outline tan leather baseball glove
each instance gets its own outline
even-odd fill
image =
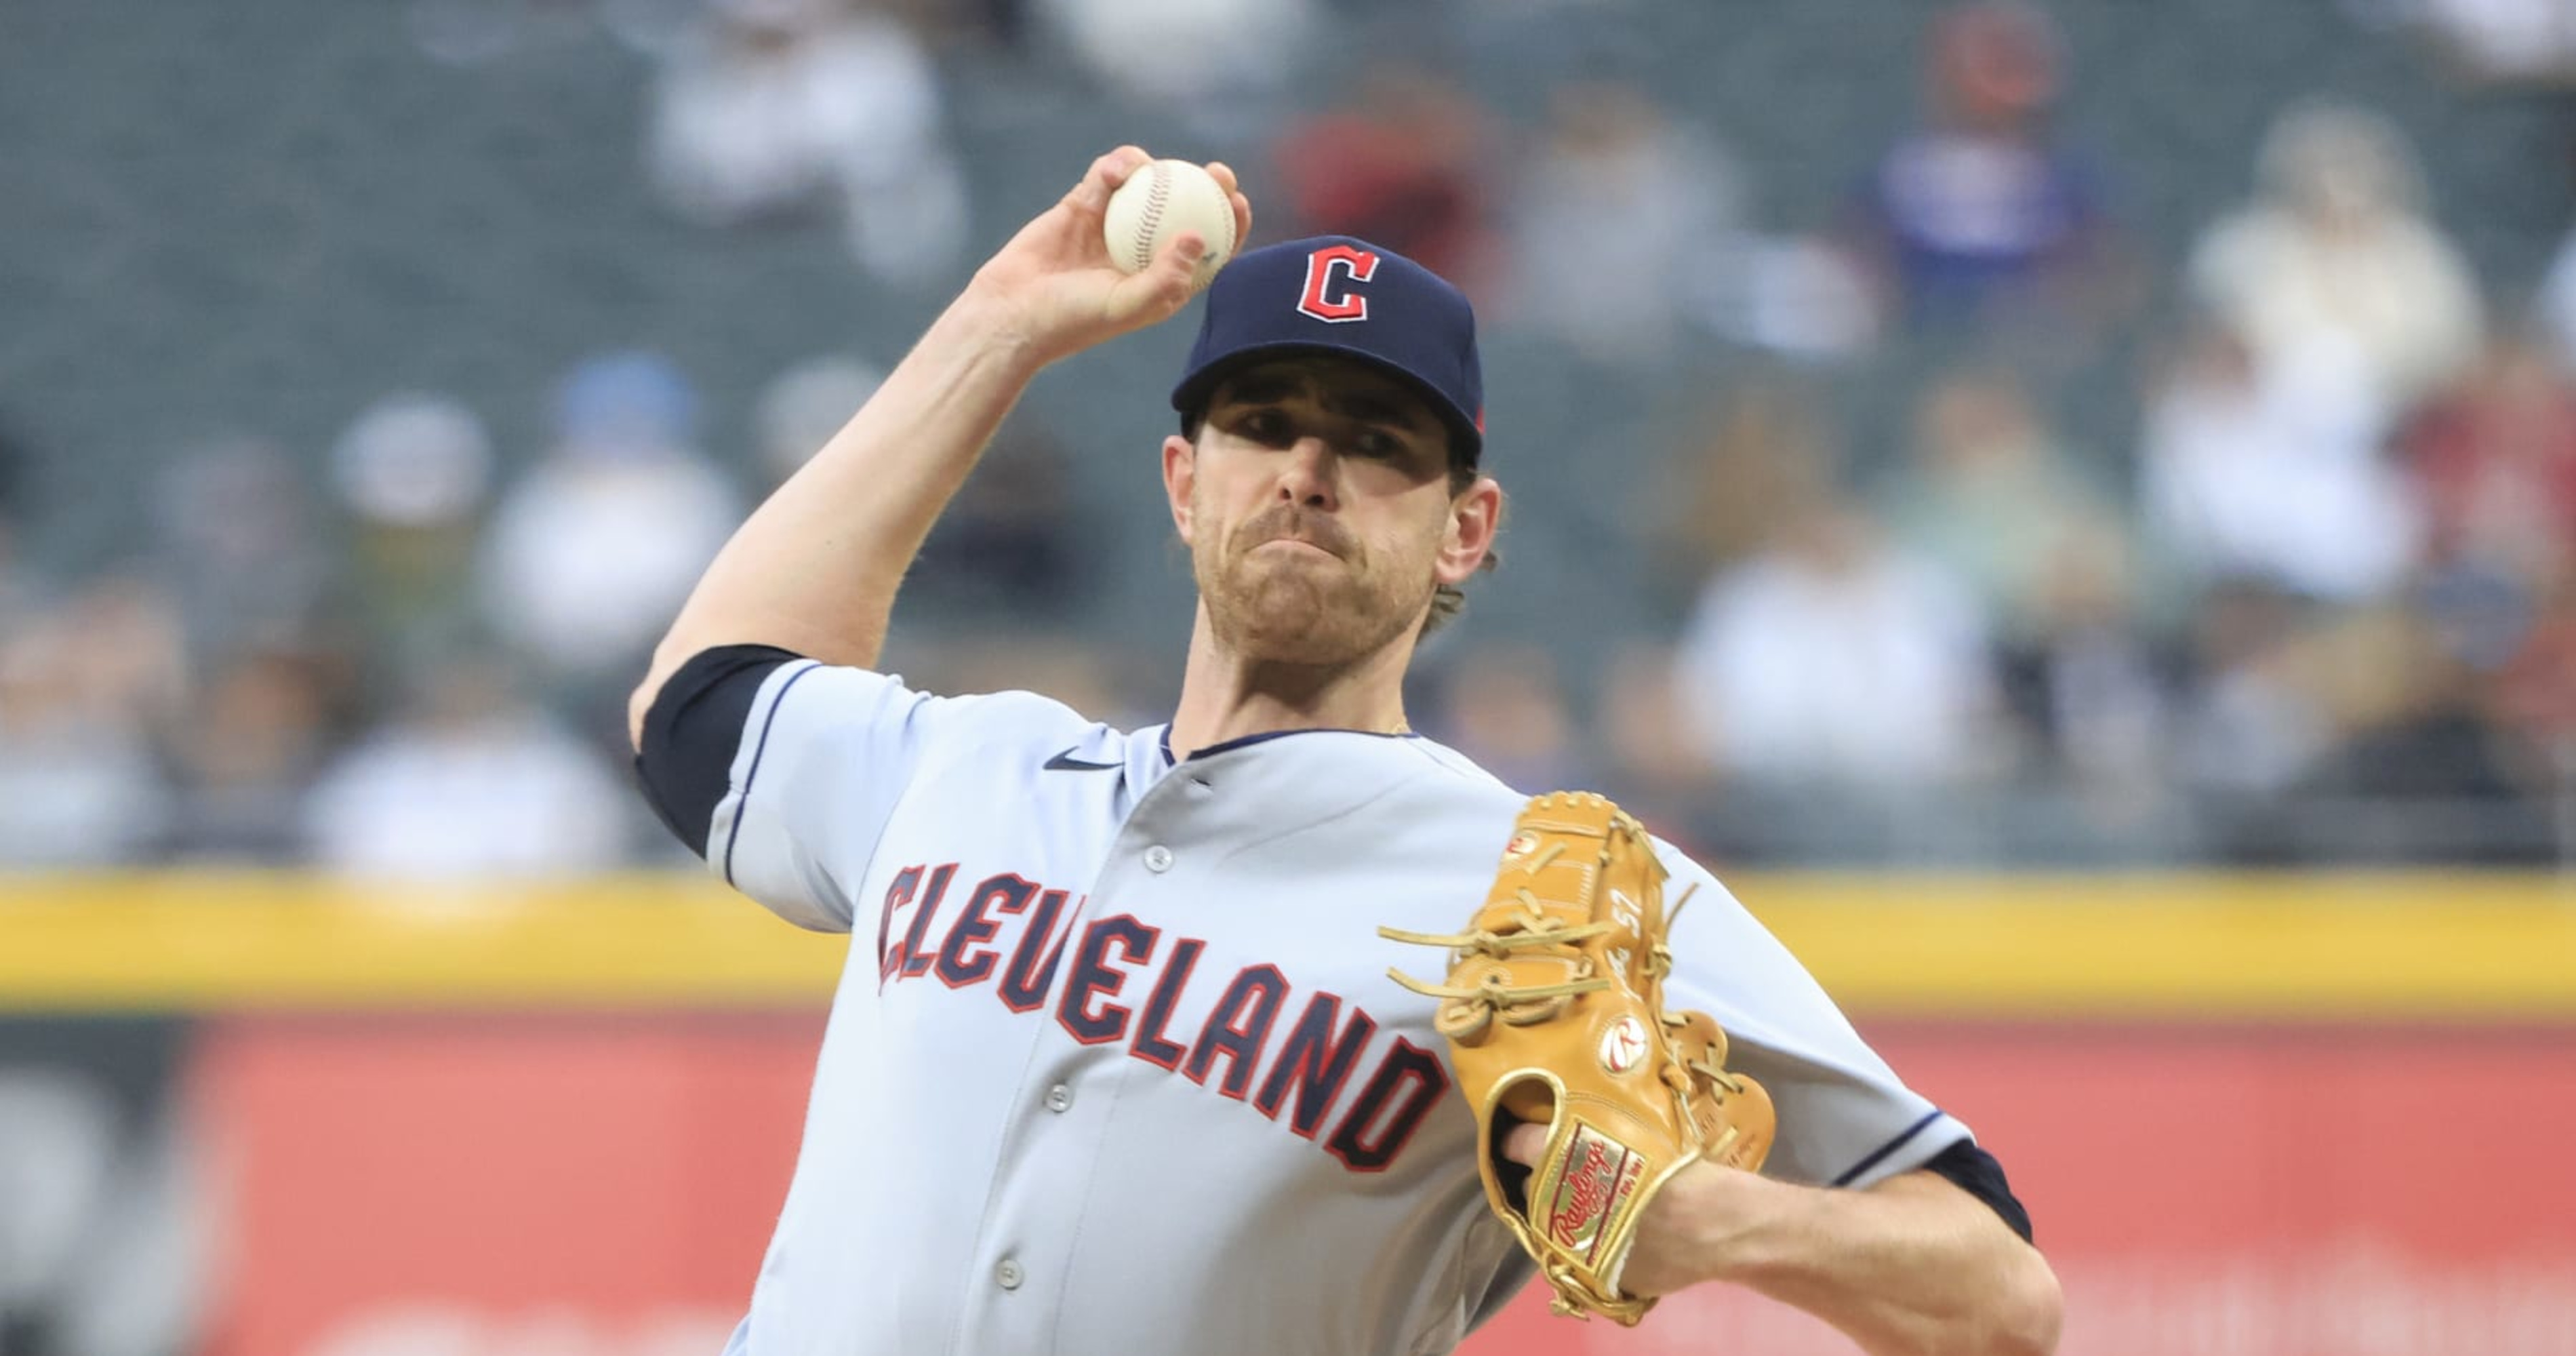
[[[1726,1038],[1708,1014],[1664,1012],[1662,986],[1671,965],[1662,888],[1666,875],[1642,826],[1610,801],[1590,793],[1556,793],[1532,799],[1517,820],[1489,896],[1463,933],[1449,936],[1379,928],[1391,940],[1451,949],[1446,982],[1429,984],[1390,969],[1398,984],[1441,1001],[1435,1017],[1480,1130],[1479,1165],[1488,1202],[1535,1260],[1555,1293],[1554,1312],[1637,1324],[1655,1300],[1623,1295],[1618,1284],[1639,1220],[1665,1182],[1697,1158],[1757,1170],[1772,1143],[1775,1110],[1760,1085],[1725,1070]],[[1517,1167],[1497,1157],[1503,1135],[1516,1122],[1551,1123],[1545,1154],[1521,1192]]]

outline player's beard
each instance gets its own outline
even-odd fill
[[[1219,539],[1203,536],[1193,546],[1194,572],[1216,642],[1243,660],[1322,668],[1346,667],[1376,653],[1420,623],[1436,585],[1428,550],[1419,561],[1382,558],[1335,518],[1280,502],[1252,516]],[[1331,561],[1303,551],[1259,549],[1286,536],[1308,541],[1332,555]]]

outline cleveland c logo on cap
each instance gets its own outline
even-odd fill
[[[1355,285],[1370,281],[1380,260],[1377,253],[1338,243],[1312,252],[1308,257],[1304,291],[1297,310],[1306,315],[1330,323],[1366,320],[1368,313],[1368,299]],[[1336,273],[1342,275],[1337,284]]]

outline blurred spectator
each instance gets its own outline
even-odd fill
[[[2312,400],[2346,406],[2337,416],[2373,436],[2421,396],[2449,378],[2474,356],[2482,325],[2480,296],[2462,258],[2424,212],[2422,185],[2412,154],[2396,127],[2374,113],[2343,105],[2316,105],[2293,110],[2276,121],[2260,153],[2260,185],[2255,202],[2213,226],[2196,247],[2190,267],[2192,288],[2204,306],[2243,338],[2262,381],[2295,386]]]
[[[2520,742],[2527,781],[2555,792],[2567,814],[2576,815],[2576,570],[2564,571],[2537,602],[2536,613],[2518,648],[2496,676],[2489,694],[2489,711],[2499,727]]]
[[[739,225],[815,212],[839,213],[859,261],[883,283],[916,287],[947,276],[956,266],[968,233],[965,179],[945,136],[937,69],[915,35],[898,20],[854,0],[716,0],[706,8],[701,29],[671,46],[657,89],[649,152],[656,180],[675,208],[704,223]]]
[[[2007,643],[2034,644],[2048,625],[2053,586],[2062,564],[2090,543],[2109,541],[2116,552],[2119,528],[2101,494],[2080,475],[2020,383],[1999,370],[1965,369],[1944,375],[1927,387],[1915,411],[1913,458],[1878,498],[1896,540],[1960,578]]]
[[[1883,284],[1886,309],[1915,323],[1950,324],[2041,311],[2059,322],[2089,317],[2115,296],[2114,260],[2098,185],[2080,159],[2053,143],[2047,120],[2061,88],[2064,54],[2059,34],[2043,10],[2020,3],[1976,3],[1947,10],[1933,23],[1928,48],[1928,123],[1900,138],[1877,163],[1864,198],[1860,253]],[[2075,332],[2061,323],[2050,330],[2061,344]]]
[[[1915,788],[1959,781],[1982,774],[1991,696],[1987,671],[1988,632],[1967,585],[1954,574],[1889,545],[1877,525],[1852,505],[1828,499],[1783,509],[1778,542],[1759,556],[1711,580],[1675,658],[1685,712],[1708,762],[1724,773],[1774,784]]]
[[[2394,0],[2394,8],[2425,29],[2461,76],[2482,83],[2524,83],[2565,85],[2576,81],[2576,10],[2561,0]]]
[[[174,801],[160,851],[167,858],[186,863],[285,865],[301,863],[305,847],[301,814],[304,794],[326,751],[334,678],[315,656],[283,651],[248,652],[214,675],[168,737]]]
[[[1290,125],[1271,149],[1275,172],[1292,224],[1286,235],[1341,233],[1361,237],[1406,255],[1476,295],[1490,251],[1485,186],[1491,177],[1485,110],[1435,71],[1386,58],[1366,71],[1346,106]]]
[[[303,819],[314,863],[332,871],[428,878],[599,870],[620,861],[631,816],[632,794],[594,749],[567,734],[515,689],[500,660],[464,653],[416,676],[416,691],[404,710],[327,768],[304,802]]]
[[[2369,815],[2369,833],[2302,831],[2288,845],[2305,858],[2375,861],[2479,860],[2501,862],[2546,855],[2547,825],[2517,784],[2496,733],[2481,717],[2471,673],[2437,645],[2424,618],[2393,610],[2346,616],[2304,638],[2300,646],[2320,708],[2338,731],[2337,747],[2301,781],[2300,797],[2333,813]]]
[[[1008,421],[936,524],[904,586],[910,607],[924,613],[1013,617],[1036,622],[1060,617],[1079,608],[1098,581],[1097,556],[1081,543],[1081,516],[1067,510],[1075,486],[1068,453],[1059,438],[1032,419]]]
[[[2185,715],[2182,752],[2188,784],[2199,793],[2218,854],[2234,860],[2403,859],[2429,856],[2499,860],[2529,852],[2547,836],[2505,769],[2461,666],[2441,651],[2423,620],[2399,609],[2327,610],[2257,588],[2222,590],[2202,614],[2199,639],[2202,680]]]
[[[2152,664],[2136,636],[2128,544],[2106,497],[2080,473],[2019,382],[2000,370],[1969,368],[1947,374],[1927,388],[1916,409],[1912,463],[1896,474],[1878,501],[1897,541],[1963,583],[1993,627],[2000,694],[2039,770],[2072,773],[2089,785],[2133,790],[2153,774],[2163,704]]]
[[[1668,838],[1689,839],[1695,802],[1706,789],[1711,769],[1697,741],[1688,735],[1691,727],[1681,696],[1682,671],[1670,646],[1641,640],[1621,647],[1603,665],[1591,726],[1607,789]]]
[[[184,625],[191,652],[201,659],[245,648],[297,644],[323,626],[331,609],[336,563],[318,531],[307,478],[276,442],[235,436],[187,448],[161,472],[155,488],[163,576]]]
[[[1424,723],[1435,737],[1467,754],[1508,786],[1529,792],[1596,784],[1597,772],[1574,735],[1567,698],[1552,654],[1530,644],[1491,642],[1452,653],[1442,661],[1437,695]]]
[[[398,393],[375,402],[344,431],[332,452],[333,481],[352,526],[353,577],[360,618],[370,631],[377,657],[398,669],[422,663],[473,630],[477,619],[472,562],[493,475],[492,449],[481,419],[452,397]]]
[[[484,607],[503,636],[557,680],[591,688],[628,683],[696,580],[743,516],[737,494],[693,444],[697,400],[686,379],[663,358],[639,352],[588,359],[568,377],[557,395],[557,445],[504,495],[483,551]]]
[[[1810,362],[1837,361],[1862,354],[1878,339],[1879,318],[1873,282],[1854,267],[1849,252],[1826,240],[1799,236],[1747,236],[1733,260],[1721,265],[1701,303],[1714,329],[1739,342],[1795,360]]]
[[[2287,790],[2328,747],[2331,733],[2323,708],[2298,661],[2297,641],[2306,610],[2296,598],[2250,582],[2225,583],[2207,596],[2194,618],[2192,673],[2198,675],[2181,712],[2180,770],[2186,786],[2232,805],[2256,802]]]
[[[2044,774],[2069,776],[2077,787],[2096,795],[2092,808],[2119,812],[2145,809],[2170,771],[2166,740],[2172,720],[2165,677],[2144,638],[2131,560],[2116,532],[2070,538],[2053,554],[2047,574],[2039,581],[2025,639],[2003,651],[2000,674],[2006,705],[2022,723]]]
[[[2529,638],[2548,588],[2548,581],[2515,577],[2472,558],[2425,564],[2417,573],[2405,601],[2428,630],[2429,637],[2447,659],[2481,675],[2492,675],[2518,653]]]
[[[112,578],[92,585],[0,642],[0,861],[23,867],[98,867],[139,860],[158,838],[169,806],[149,737],[172,719],[186,674],[182,635],[175,610],[151,585],[137,579]]]
[[[2576,392],[2536,343],[2500,338],[2458,393],[2431,408],[2410,430],[2405,443],[2424,486],[2432,525],[2418,608],[2445,655],[2464,668],[2477,689],[2458,693],[2452,719],[2465,722],[2472,707],[2498,742],[2492,751],[2518,786],[2576,807]]]
[[[2475,562],[2521,580],[2546,581],[2576,562],[2576,392],[2534,343],[2500,337],[2456,392],[2422,412],[2402,442],[2420,483],[2427,512],[2428,550],[2437,562]]]
[[[1318,25],[1313,0],[1199,0],[1177,5],[1165,0],[1033,0],[1032,10],[1052,36],[1100,82],[1132,100],[1233,129],[1262,116],[1270,100],[1306,72],[1305,51]],[[1144,54],[1149,49],[1178,59],[1154,59]]]
[[[1736,169],[1715,145],[1673,122],[1663,109],[1626,84],[1588,83],[1563,86],[1550,97],[1550,121],[1521,174],[1510,222],[1509,324],[1525,331],[1554,335],[1602,366],[1656,364],[1673,356],[1695,299],[1725,286],[1718,276],[1742,263],[1741,187]],[[1616,245],[1599,244],[1604,221],[1617,223]]]
[[[42,657],[40,668],[65,676],[75,708],[90,716],[150,732],[167,726],[182,708],[191,676],[191,659],[185,644],[184,622],[175,599],[156,582],[136,573],[112,573],[88,582],[27,628],[13,642]]]
[[[884,380],[885,373],[878,367],[849,355],[823,354],[796,364],[771,379],[757,398],[755,414],[756,458],[765,485],[780,485],[837,434]]]
[[[2142,499],[2165,568],[2191,587],[2239,576],[2310,597],[2350,601],[2379,597],[2394,588],[2414,554],[2418,514],[2405,482],[2381,461],[2376,419],[2347,399],[2348,388],[2329,382],[2323,390],[2302,379],[2306,371],[2265,366],[2235,332],[2210,327],[2197,334],[2149,402],[2141,451]]]
[[[1816,400],[1795,382],[1757,378],[1725,394],[1707,414],[1686,426],[1690,440],[1658,479],[1646,483],[1647,502],[1639,506],[1645,520],[1657,523],[1656,578],[1690,588],[1768,543],[1773,523],[1784,507],[1807,502],[1827,491],[1843,468],[1843,448]]]

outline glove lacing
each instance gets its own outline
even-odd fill
[[[1508,1025],[1523,1026],[1551,1020],[1559,1016],[1577,995],[1610,989],[1612,980],[1597,975],[1591,957],[1573,951],[1574,979],[1552,984],[1514,985],[1504,971],[1489,971],[1477,987],[1431,984],[1390,968],[1389,977],[1414,993],[1443,1000],[1435,1013],[1435,1029],[1451,1040],[1470,1041],[1487,1029],[1497,1015]],[[1612,931],[1611,923],[1557,924],[1541,907],[1532,891],[1523,886],[1515,892],[1521,916],[1505,921],[1513,930],[1478,929],[1464,934],[1430,934],[1383,926],[1377,932],[1389,940],[1454,949],[1459,960],[1476,953],[1507,962],[1517,952],[1538,948],[1572,949],[1570,944]],[[1564,852],[1562,843],[1552,844],[1521,866],[1525,874],[1534,876]]]
[[[1575,978],[1558,983],[1514,985],[1504,970],[1490,970],[1474,988],[1423,982],[1390,967],[1389,977],[1412,992],[1443,1000],[1435,1015],[1435,1028],[1452,1040],[1470,1040],[1485,1030],[1498,1015],[1508,1025],[1530,1025],[1555,1019],[1580,994],[1610,989],[1612,980],[1596,975],[1593,958],[1577,952],[1572,955]],[[1614,926],[1606,921],[1559,926],[1546,914],[1531,890],[1518,889],[1519,917],[1503,920],[1512,930],[1479,929],[1463,934],[1432,934],[1382,926],[1377,931],[1389,940],[1454,949],[1460,956],[1479,954],[1507,961],[1514,953],[1539,948],[1569,948],[1571,943],[1608,933]]]

